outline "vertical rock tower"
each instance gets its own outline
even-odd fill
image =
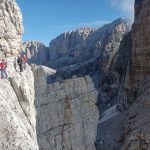
[[[22,36],[23,30],[22,19],[22,15],[18,6],[15,0],[0,0],[0,57],[15,55],[16,55],[21,48],[22,46]]]
[[[131,62],[131,85],[135,96],[136,96],[136,92],[134,91],[137,91],[139,87],[141,82],[146,79],[149,78],[150,74],[150,26],[149,28],[150,20],[150,4],[149,0],[135,0],[135,19],[132,30],[132,47]]]
[[[15,0],[0,0],[0,59],[4,58],[7,59],[8,65],[7,71],[9,75],[9,80],[5,79],[0,79],[0,150],[38,150],[38,146],[36,136],[36,130],[35,128],[36,124],[35,115],[34,102],[35,98],[34,89],[34,77],[32,72],[30,68],[27,68],[25,72],[19,73],[14,70],[13,63],[14,56],[16,56],[21,48],[22,44],[22,35],[23,31],[22,20],[22,16],[19,8]]]

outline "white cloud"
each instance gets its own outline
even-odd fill
[[[110,0],[112,7],[116,8],[121,11],[124,15],[124,17],[128,18],[129,20],[133,22],[134,18],[134,1],[136,0]]]

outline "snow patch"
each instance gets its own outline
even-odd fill
[[[116,108],[117,105],[115,105],[111,107],[104,112],[102,116],[103,116],[99,121],[99,123],[102,123],[120,114],[121,113],[117,111]]]

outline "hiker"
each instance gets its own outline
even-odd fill
[[[14,57],[14,66],[16,73],[17,71],[17,59],[18,58]]]
[[[7,63],[3,58],[0,64],[1,75],[1,79],[8,78],[8,76],[6,70],[7,66]]]
[[[22,57],[23,63],[23,68],[25,71],[27,63],[27,58],[25,54],[24,53]]]
[[[21,55],[19,53],[18,57],[17,62],[19,66],[20,70],[20,72],[23,72],[23,61]]]

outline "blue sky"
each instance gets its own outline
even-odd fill
[[[21,9],[23,15],[24,31],[23,39],[24,41],[31,40],[37,40],[42,42],[48,45],[50,41],[60,34],[66,31],[74,29],[85,26],[93,27],[97,27],[101,26],[118,18],[121,17],[133,18],[133,6],[134,0],[17,0],[17,2]]]

